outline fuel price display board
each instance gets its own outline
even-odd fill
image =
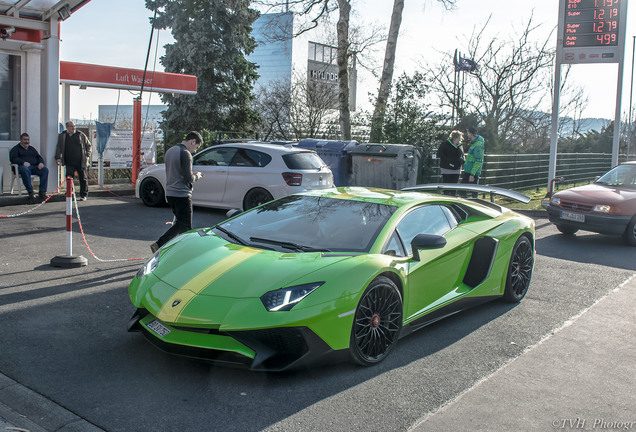
[[[618,62],[623,49],[625,34],[625,27],[627,0],[561,0],[560,5],[559,34],[562,38],[557,45],[561,48],[562,54],[561,59],[563,63]]]

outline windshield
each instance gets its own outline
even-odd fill
[[[629,164],[631,165],[619,165],[608,172],[598,179],[595,183],[611,186],[619,186],[631,189],[636,189],[636,165]]]
[[[380,231],[397,208],[393,206],[332,198],[292,195],[271,202],[219,225],[219,227],[253,246],[290,252],[310,251],[357,252],[368,252]]]

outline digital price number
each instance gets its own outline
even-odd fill
[[[564,29],[563,46],[568,48],[577,47],[591,47],[614,46],[618,45],[619,41],[619,22],[621,11],[620,2],[625,0],[566,0],[566,5],[564,21]]]

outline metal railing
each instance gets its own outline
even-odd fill
[[[549,154],[517,154],[497,155],[485,154],[484,163],[479,183],[510,189],[523,190],[547,186],[548,180]],[[586,154],[572,153],[558,153],[557,158],[556,176],[564,178],[567,183],[572,184],[589,182],[606,172],[612,167],[611,159],[612,155],[603,153],[590,153]],[[432,165],[428,170],[431,174],[430,179],[424,181],[433,182],[441,182],[441,177],[438,158],[429,160]],[[620,155],[619,162],[626,160],[625,155]]]

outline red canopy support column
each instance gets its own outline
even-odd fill
[[[133,108],[133,150],[132,173],[132,182],[135,186],[141,167],[141,151],[142,123],[141,116],[142,112],[141,105],[141,96],[134,99]]]

